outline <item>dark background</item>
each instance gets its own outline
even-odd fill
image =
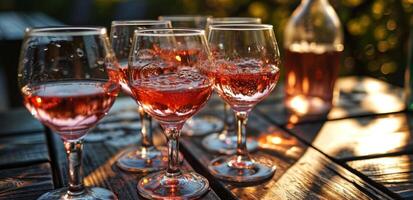
[[[282,35],[284,27],[290,15],[300,2],[299,0],[260,0],[256,1],[246,0],[122,0],[0,0],[0,12],[41,12],[65,24],[72,25],[97,25],[109,27],[112,20],[127,19],[156,19],[159,15],[178,14],[203,14],[217,17],[234,16],[250,16],[263,18],[263,23],[269,23],[274,25],[279,45],[282,46],[283,39]],[[403,85],[404,72],[407,60],[407,47],[410,25],[412,20],[413,6],[413,0],[330,0],[342,23],[345,36],[345,51],[342,61],[340,75],[365,75],[375,77],[400,86]],[[2,60],[11,58],[0,54],[0,67],[18,67],[16,66],[4,66]]]

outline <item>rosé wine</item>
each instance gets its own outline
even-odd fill
[[[285,103],[288,108],[294,112],[301,114],[312,114],[322,113],[331,108],[332,104],[334,86],[339,70],[341,52],[337,51],[326,51],[322,53],[308,52],[295,52],[287,49],[285,52],[285,66],[286,72],[285,95],[286,93]]]
[[[167,67],[164,69],[154,66],[150,66],[150,68],[135,68],[130,72],[132,77],[135,77],[131,86],[132,92],[135,98],[149,115],[163,122],[182,122],[184,121],[193,115],[205,104],[212,92],[212,83],[207,76],[201,73],[196,69],[190,67],[186,68],[179,68]]]
[[[22,88],[22,93],[24,97],[24,104],[34,116],[47,126],[60,134],[66,139],[76,139],[82,136],[93,126],[107,113],[114,102],[120,87],[116,83],[110,82],[78,80],[72,81],[66,81],[52,82],[36,85],[27,85]]]
[[[280,72],[279,68],[274,64],[267,64],[259,60],[253,59],[241,59],[237,61],[230,61],[218,60],[216,63],[216,68],[215,72],[209,74],[215,77],[215,87],[219,95],[236,111],[248,111],[254,106],[268,95],[274,89],[279,78]]]

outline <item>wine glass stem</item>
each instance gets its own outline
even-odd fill
[[[70,196],[75,196],[83,193],[85,190],[83,182],[82,160],[82,156],[83,142],[82,140],[73,140],[71,141],[64,141],[64,146],[66,151],[68,164],[68,177],[69,181],[68,194]]]
[[[249,161],[250,159],[246,145],[246,138],[247,140],[246,133],[246,125],[248,117],[248,112],[236,112],[237,130],[237,149],[236,154],[238,162],[239,161]]]
[[[166,136],[168,141],[168,163],[167,174],[171,176],[176,176],[180,174],[181,172],[179,166],[179,144],[178,139],[180,134],[180,130],[176,127],[169,127],[165,129]]]
[[[152,136],[153,132],[152,131],[152,118],[146,113],[144,111],[140,106],[138,110],[139,112],[141,122],[141,126],[142,142],[142,147],[147,148],[152,147],[153,145],[153,140]]]
[[[224,103],[224,127],[222,132],[221,133],[221,134],[225,134],[225,137],[231,131],[232,133],[234,122],[234,116],[231,110],[229,105],[225,102]],[[221,138],[223,138],[222,135]]]

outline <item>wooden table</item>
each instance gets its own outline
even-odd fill
[[[181,151],[185,158],[184,167],[193,169],[209,179],[211,190],[200,199],[402,199],[413,199],[413,133],[409,130],[413,122],[412,114],[403,111],[402,89],[372,78],[347,77],[339,79],[337,86],[341,94],[336,106],[326,115],[306,117],[292,116],[282,107],[282,83],[272,95],[256,107],[251,114],[248,125],[248,135],[259,140],[259,150],[252,153],[269,155],[277,167],[276,173],[270,180],[254,186],[237,186],[217,180],[206,170],[207,163],[218,155],[207,152],[201,145],[202,137],[182,137],[181,142]],[[23,109],[0,114],[0,199],[34,199],[43,193],[66,184],[65,154],[59,138],[41,125]],[[142,199],[136,192],[136,182],[143,175],[124,172],[114,165],[118,155],[127,145],[134,145],[140,140],[136,132],[138,117],[135,112],[136,104],[128,98],[119,98],[109,114],[86,138],[84,162],[85,184],[104,187],[113,191],[122,199]],[[223,103],[215,96],[200,114],[213,114],[219,116]],[[162,145],[165,141],[159,129],[154,139],[157,145]]]

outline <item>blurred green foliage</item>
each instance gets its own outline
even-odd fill
[[[382,79],[395,84],[402,85],[406,63],[407,43],[409,32],[409,28],[413,21],[413,0],[329,0],[340,17],[345,35],[345,53],[342,60],[341,75],[367,75]],[[111,20],[117,19],[117,6],[121,4],[132,3],[143,6],[135,11],[138,18],[131,16],[130,19],[155,19],[158,15],[179,14],[204,14],[218,17],[231,16],[248,16],[261,17],[264,23],[269,23],[274,25],[279,45],[282,46],[284,28],[291,13],[299,4],[301,0],[178,0],[76,0],[69,1],[55,0],[40,0],[36,1],[18,0],[1,0],[0,5],[0,11],[36,11],[43,12],[67,24],[91,24],[109,26]],[[83,21],[75,21],[71,20],[76,14],[76,5],[83,1],[90,2],[86,10],[80,11],[88,13]]]

